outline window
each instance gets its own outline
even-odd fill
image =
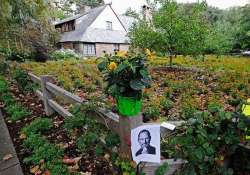
[[[86,55],[90,55],[91,56],[96,55],[96,53],[95,44],[84,44],[84,53],[82,54]]]
[[[119,51],[120,49],[120,45],[118,44],[114,44],[113,47],[114,47],[114,51]]]
[[[108,30],[112,30],[112,22],[110,21],[106,21],[106,29]]]

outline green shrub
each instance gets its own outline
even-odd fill
[[[187,119],[192,118],[197,110],[195,107],[190,104],[186,104],[184,103],[181,107],[181,116],[185,119]]]
[[[6,81],[1,77],[0,78],[0,95],[4,93],[8,90],[8,86]]]
[[[240,91],[246,88],[247,86],[246,85],[241,83],[242,84],[238,84],[237,89]]]
[[[46,166],[46,167],[50,172],[51,175],[72,175],[72,173],[69,173],[68,170],[67,166],[62,163],[62,161],[58,160],[57,161],[49,162],[47,162],[45,166]]]
[[[30,56],[32,55],[26,52],[17,51],[13,50],[11,50],[5,53],[6,59],[7,60],[21,62],[23,62],[27,59],[31,59],[32,56]]]
[[[229,104],[234,107],[236,107],[241,104],[242,100],[237,98],[229,98],[228,100],[228,104]]]
[[[196,112],[194,116],[188,120],[188,122],[181,127],[176,129],[176,135],[171,136],[168,140],[167,144],[165,148],[169,150],[174,153],[174,157],[182,158],[188,161],[183,170],[182,171],[183,174],[198,174],[202,175],[209,174],[232,174],[232,169],[228,168],[223,164],[225,159],[231,156],[235,151],[242,137],[244,137],[245,128],[242,124],[244,123],[243,116],[237,117],[240,123],[233,122],[233,114],[221,110],[213,116],[207,112]],[[241,122],[243,127],[239,127]],[[163,151],[167,152],[166,150]]]
[[[63,150],[47,142],[45,144],[41,146],[36,148],[37,149],[33,149],[33,154],[30,156],[25,158],[24,161],[26,163],[31,163],[35,165],[39,164],[40,161],[43,160],[46,162],[52,162],[54,160],[61,158],[63,155]]]
[[[78,149],[82,152],[85,152],[89,150],[90,148],[91,150],[91,145],[95,145],[98,141],[98,137],[99,138],[97,134],[93,132],[89,132],[85,134],[77,139],[77,145]]]
[[[111,131],[109,131],[105,139],[106,144],[109,148],[113,148],[115,146],[119,146],[117,145],[121,142],[120,141],[119,135]]]
[[[35,89],[35,84],[31,81],[29,76],[27,72],[23,71],[23,70],[18,68],[18,69],[15,70],[13,74],[13,78],[17,83],[19,90],[23,91],[21,92],[26,92],[33,91],[34,87]]]
[[[15,102],[14,98],[13,97],[10,93],[7,92],[7,93],[2,94],[0,97],[0,98],[4,103],[5,105],[9,106],[14,104]]]
[[[63,60],[73,58],[79,59],[79,56],[72,50],[68,49],[66,50],[59,50],[55,51],[51,54],[51,58],[54,60]]]
[[[30,116],[30,112],[26,111],[28,110],[26,109],[20,105],[19,104],[16,104],[12,105],[5,107],[5,109],[7,113],[8,114],[10,115],[10,119],[13,121],[21,120],[22,119],[28,116],[29,114]]]
[[[65,118],[64,125],[64,127],[68,133],[71,133],[72,130],[76,128],[82,128],[85,124],[86,123],[85,118],[82,114],[77,114],[71,117]]]
[[[44,118],[38,118],[36,119],[29,124],[29,125],[24,127],[23,129],[22,127],[22,132],[26,134],[26,135],[37,134],[40,132],[42,132],[47,131],[53,127],[52,119]]]
[[[41,159],[45,161],[45,166],[44,168],[49,170],[51,174],[52,175],[57,175],[61,174],[65,175],[69,175],[68,171],[67,166],[63,165],[62,161],[61,161],[64,154],[63,150],[51,144],[39,134],[35,134],[31,133],[24,141],[24,146],[31,150],[32,151],[32,155],[28,157],[24,158],[24,163],[28,163],[33,165],[37,165],[41,163]]]
[[[208,105],[208,111],[213,114],[214,113],[216,113],[220,111],[220,109],[224,108],[222,106],[222,105],[216,103],[212,103]]]
[[[168,99],[164,98],[165,99],[161,100],[161,105],[165,111],[169,111],[174,105],[174,102]]]
[[[1,61],[0,59],[0,73],[1,75],[5,75],[7,72],[9,67],[7,63],[5,61]]]
[[[33,150],[34,148],[34,150],[37,149],[45,144],[46,144],[47,141],[42,137],[38,134],[32,134],[28,136],[27,139],[24,140],[24,146],[28,148]]]
[[[160,107],[157,105],[150,105],[152,106],[147,106],[144,110],[144,116],[146,120],[154,119],[152,120],[154,120],[159,118],[160,116]]]

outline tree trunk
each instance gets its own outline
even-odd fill
[[[172,68],[173,62],[173,55],[171,53],[170,57],[170,61],[169,64],[170,68]]]

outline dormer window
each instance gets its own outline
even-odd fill
[[[75,21],[74,20],[72,21],[67,22],[60,24],[56,25],[55,28],[62,33],[67,32],[74,31],[75,29]]]
[[[112,22],[110,21],[106,21],[106,29],[108,30],[112,30]]]

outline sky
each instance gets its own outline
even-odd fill
[[[121,14],[125,12],[127,8],[131,7],[133,9],[139,11],[142,6],[143,5],[144,5],[146,0],[104,0],[106,4],[107,3],[112,2],[112,5],[114,9],[117,13]],[[212,6],[218,7],[222,9],[224,9],[235,6],[244,6],[250,0],[207,0],[207,3]],[[183,3],[190,2],[197,2],[197,0],[177,0],[177,2]]]

